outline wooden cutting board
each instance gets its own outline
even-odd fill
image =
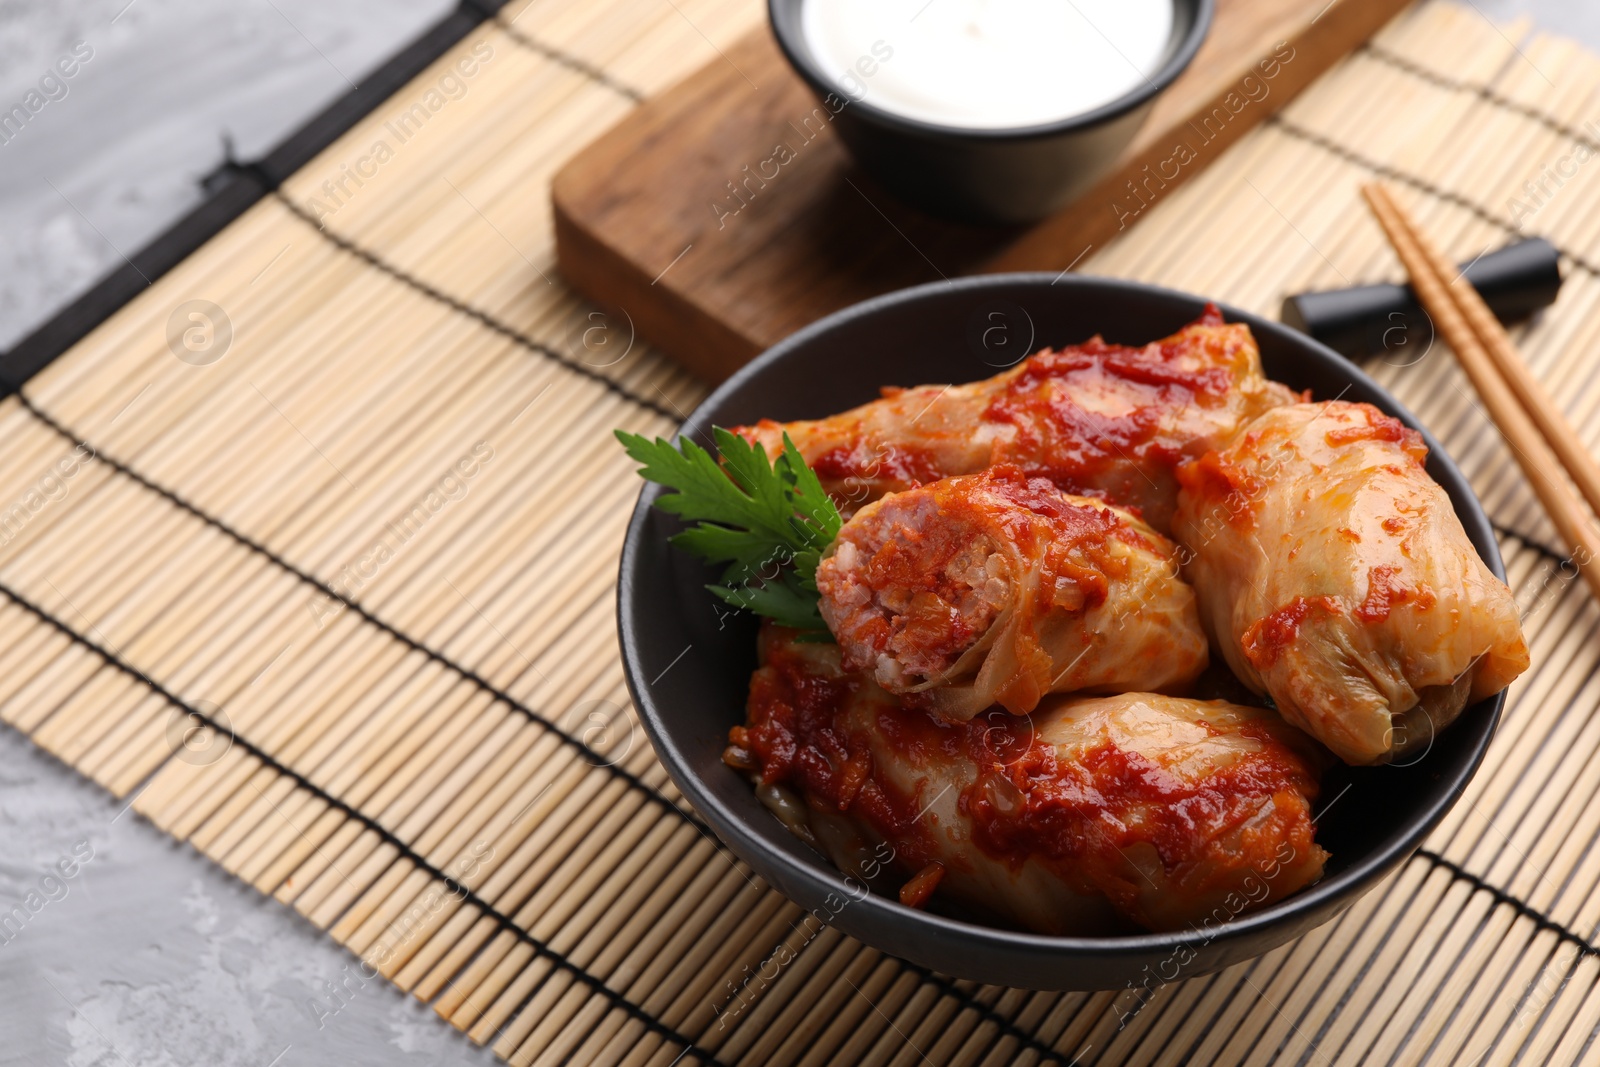
[[[573,158],[554,178],[552,193],[559,265],[569,281],[593,301],[625,313],[639,334],[704,379],[717,382],[793,330],[854,302],[905,286],[977,272],[1068,269],[1208,164],[1406,6],[1407,0],[1218,0],[1212,30],[1190,68],[1164,93],[1133,143],[1107,175],[1060,212],[1030,227],[990,228],[945,223],[897,202],[855,167],[830,127],[813,119],[816,99],[785,62],[767,26],[752,32],[696,73],[643,104]]]

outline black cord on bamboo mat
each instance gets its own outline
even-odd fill
[[[315,783],[194,706],[186,702],[109,649],[77,632],[68,624],[0,582],[0,595],[100,658],[104,663],[138,680],[178,710],[225,736],[242,750],[371,831],[403,857],[439,881],[464,904],[470,904],[558,968],[572,974],[651,1031],[685,1048],[686,1052],[709,1064],[721,1064],[721,1060],[608,986],[606,982],[526,930],[459,881],[450,876],[377,821]]]
[[[630,771],[605,760],[604,755],[568,733],[548,717],[526,705],[476,672],[424,644],[371,612],[354,599],[345,598],[328,585],[266,547],[198,508],[173,491],[155,483],[105,452],[96,449],[97,460],[211,527],[327,596],[338,601],[363,619],[413,650],[454,672],[489,695],[552,733],[562,742],[648,796],[653,802],[688,821],[703,833],[715,839],[706,825]],[[84,441],[37,406],[20,391],[17,398],[25,410],[64,439],[76,445]]]
[[[1491,527],[1497,534],[1521,544],[1551,562],[1564,563],[1570,562],[1570,555],[1565,555],[1520,531],[1496,522],[1491,522]]]
[[[502,15],[497,4],[493,11],[483,7],[475,0],[462,0],[462,6],[478,10],[487,22],[491,22],[516,43],[541,56],[582,75],[636,104],[644,101],[645,93],[614,78],[600,67],[529,36]]]
[[[1457,879],[1468,883],[1476,890],[1486,892],[1498,903],[1512,908],[1524,917],[1533,921],[1537,929],[1555,933],[1561,941],[1568,943],[1579,949],[1582,955],[1600,957],[1600,949],[1569,927],[1506,891],[1489,883],[1482,878],[1432,850],[1420,847],[1415,854],[1447,872]]]
[[[1377,43],[1370,41],[1359,50],[1387,65],[1444,89],[1476,95],[1489,104],[1541,124],[1547,128],[1595,151],[1600,151],[1600,144],[1594,136],[1557,118],[1542,110],[1504,95],[1487,85],[1456,79],[1418,63]]]
[[[639,396],[615,380],[502,322],[488,313],[464,302],[411,275],[368,250],[319,223],[311,214],[283,193],[281,189],[274,187],[269,192],[298,218],[336,247],[422,294],[479,323],[517,344],[601,385],[614,394],[665,418],[675,425],[685,421],[684,416],[649,398]]]
[[[1523,230],[1467,197],[1387,164],[1374,160],[1343,145],[1324,135],[1303,127],[1279,113],[1265,120],[1267,124],[1365,170],[1408,186],[1442,201],[1459,207],[1508,234],[1522,236]],[[1600,277],[1600,267],[1583,257],[1555,244],[1561,256],[1591,276]]]
[[[257,542],[201,510],[172,491],[155,483],[98,448],[97,458],[116,471],[328,596],[339,597],[331,588]],[[599,755],[582,742],[474,672],[407,635],[353,601],[339,599],[360,617],[419,653],[448,668],[502,702],[550,730],[564,742],[591,755]],[[920,966],[894,957],[897,962],[1040,1054],[1059,1060],[1060,1055],[945,979]],[[674,815],[688,823],[725,855],[728,848],[704,823],[627,770],[601,760],[601,765]],[[67,441],[77,444],[83,440],[35,405],[24,393],[17,393],[18,400],[29,413]],[[144,678],[129,665],[127,671]],[[104,657],[107,652],[95,648]]]
[[[990,1007],[959,988],[953,980],[919,965],[893,957],[901,966],[977,1013],[982,1019],[995,1025],[1001,1031],[989,1045],[991,1052],[1003,1037],[1011,1037],[1030,1050],[1040,1054],[1045,1060],[1069,1067],[1076,1061],[1051,1048],[1034,1035],[1030,1035]],[[977,1056],[972,1062],[983,1062],[988,1056]]]

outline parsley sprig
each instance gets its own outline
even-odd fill
[[[615,430],[629,456],[641,464],[640,476],[674,490],[659,497],[655,506],[694,524],[672,538],[671,543],[711,564],[725,564],[720,584],[707,586],[720,599],[798,630],[827,632],[818,608],[816,572],[821,556],[838,534],[842,521],[839,511],[786,433],[782,452],[771,462],[764,449],[721,427],[712,428],[721,462],[686,436],[676,444]]]

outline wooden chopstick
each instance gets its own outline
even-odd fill
[[[1420,230],[1382,184],[1364,185],[1363,193],[1409,274],[1417,298],[1451,348],[1571,553],[1571,560],[1600,598],[1600,535],[1594,520],[1600,513],[1600,468],[1528,369],[1508,336],[1476,292]],[[1558,465],[1566,470],[1583,495],[1583,501],[1555,471]]]
[[[1414,243],[1433,269],[1434,275],[1450,279],[1447,289],[1498,371],[1563,464],[1594,514],[1600,517],[1600,466],[1528,367],[1503,327],[1476,289],[1400,207],[1388,189],[1378,185],[1379,195],[1384,196],[1410,231]]]

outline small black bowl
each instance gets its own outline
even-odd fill
[[[1183,932],[1102,937],[1054,937],[997,928],[904,907],[894,898],[871,894],[840,907],[852,888],[827,860],[799,840],[759,803],[748,779],[720,762],[729,727],[742,722],[750,672],[755,668],[756,625],[748,615],[727,616],[704,588],[716,575],[666,542],[680,522],[651,507],[660,490],[652,485],[642,493],[626,536],[619,575],[619,629],[627,681],[655,751],[684,795],[734,852],[779,891],[857,939],[951,976],[1033,989],[1106,989],[1200,976],[1268,951],[1332,919],[1407,859],[1455,802],[1482,759],[1503,706],[1504,694],[1471,707],[1408,766],[1334,769],[1324,781],[1317,840],[1332,854],[1321,882],[1289,898],[1226,923]],[[716,390],[689,420],[695,432],[768,418],[788,420],[832,414],[877,397],[880,385],[977,380],[1041,347],[1079,342],[1098,332],[1113,342],[1141,343],[1171,334],[1201,314],[1203,299],[1138,283],[1092,277],[1013,273],[936,283],[885,295],[831,315],[772,347]],[[1224,307],[1227,320],[1247,322],[1255,333],[1269,376],[1319,397],[1369,402],[1421,431],[1417,419],[1361,371],[1315,341],[1272,322]],[[1425,429],[1429,472],[1446,490],[1474,546],[1497,577],[1505,574],[1489,522],[1459,470]]]
[[[833,115],[833,126],[863,168],[901,200],[942,217],[973,223],[1012,224],[1032,222],[1056,210],[1106,171],[1131,141],[1159,95],[1188,66],[1204,39],[1212,20],[1214,0],[1175,0],[1173,31],[1163,63],[1142,84],[1098,108],[1048,124],[1006,129],[973,129],[940,125],[895,114],[870,103],[870,93],[853,100],[838,78],[826,72],[808,47],[800,20],[805,0],[769,0],[769,15],[777,39],[789,62]]]

